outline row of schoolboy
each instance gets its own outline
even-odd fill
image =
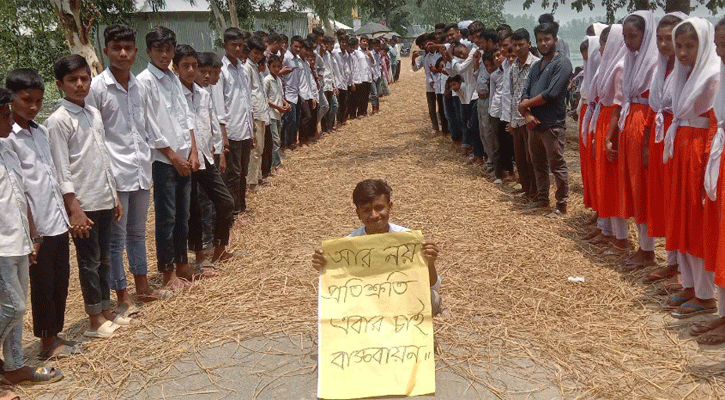
[[[519,196],[528,203],[525,208],[532,210],[549,209],[549,171],[553,173],[556,183],[556,207],[548,216],[558,217],[566,213],[569,191],[567,166],[563,156],[565,134],[567,88],[572,70],[567,43],[558,38],[558,25],[549,13],[539,17],[539,24],[534,30],[539,48],[532,47],[529,32],[523,28],[515,30],[504,24],[495,29],[487,29],[479,20],[468,24],[436,24],[434,32],[421,35],[416,39],[416,45],[422,50],[412,53],[412,68],[425,70],[428,110],[434,133],[449,135],[455,147],[468,157],[468,163],[484,166],[490,179],[498,185],[508,182]],[[529,79],[532,69],[536,75]]]
[[[0,267],[0,330],[4,346],[3,378],[7,383],[41,384],[62,379],[62,372],[53,368],[23,366],[22,326],[27,288],[30,283],[34,334],[41,339],[40,359],[60,358],[83,352],[79,343],[61,338],[70,276],[69,243],[71,236],[75,244],[85,311],[90,321],[84,337],[109,338],[140,311],[128,291],[123,255],[125,249],[139,300],[146,301],[168,298],[195,280],[216,275],[215,265],[235,256],[226,250],[235,213],[243,212],[248,172],[253,184],[259,184],[263,147],[270,147],[265,125],[272,120],[279,131],[281,114],[289,114],[299,102],[290,93],[296,91],[303,100],[302,85],[290,86],[296,73],[309,72],[313,80],[308,90],[318,92],[314,66],[317,56],[329,65],[329,54],[321,47],[315,56],[311,39],[294,38],[285,59],[271,52],[261,36],[249,36],[233,27],[224,33],[225,57],[221,60],[213,53],[198,53],[189,45],[177,45],[174,32],[164,27],[152,28],[146,36],[147,69],[136,77],[130,72],[138,51],[135,32],[126,26],[113,25],[104,30],[105,52],[110,66],[93,79],[87,61],[79,55],[62,56],[53,66],[56,83],[65,95],[56,111],[41,125],[34,121],[42,106],[45,83],[35,70],[20,69],[9,72],[1,96],[3,138],[0,142],[1,229]],[[149,284],[145,236],[152,181],[158,270],[163,274],[163,289],[153,289]],[[110,291],[115,290],[119,305],[111,312]],[[187,247],[196,252],[196,265],[191,266],[187,256]],[[308,142],[314,136],[300,129],[300,143]],[[353,48],[346,58],[352,59],[354,39],[349,39],[341,49]],[[210,260],[206,248],[208,240],[213,244]],[[263,78],[261,65],[269,65],[269,72]],[[205,201],[211,204],[212,214],[205,212]],[[321,79],[321,98],[328,92]],[[296,130],[289,128],[286,134],[297,137]],[[355,92],[356,76],[348,90]],[[360,105],[351,115],[364,111]],[[297,138],[285,137],[292,144]],[[393,75],[389,69],[385,81]],[[302,65],[300,55],[307,57]]]

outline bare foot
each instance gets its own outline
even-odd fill
[[[669,265],[658,269],[649,274],[643,281],[644,284],[649,284],[674,277],[676,277],[678,273],[678,265],[676,264],[674,265]]]
[[[705,345],[716,345],[720,344],[725,343],[725,325],[721,324],[721,325],[699,336],[696,341],[700,344]]]
[[[725,324],[725,317],[721,317],[709,321],[695,324],[691,327],[690,332],[691,336],[698,336],[721,326]]]

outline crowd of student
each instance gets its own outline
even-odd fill
[[[230,230],[237,216],[245,212],[247,189],[253,190],[280,169],[285,152],[314,143],[319,123],[322,133],[335,130],[351,118],[361,118],[380,109],[379,97],[386,95],[399,73],[400,44],[379,39],[349,37],[343,30],[332,39],[317,27],[306,37],[244,32],[234,27],[226,30],[223,37],[224,57],[177,43],[174,31],[156,26],[145,36],[146,51],[151,61],[137,77],[130,71],[137,55],[136,33],[128,27],[114,24],[103,31],[109,67],[93,79],[87,61],[79,55],[62,56],[53,66],[57,85],[64,95],[57,110],[41,125],[34,121],[42,106],[45,85],[37,72],[26,68],[9,72],[0,93],[0,335],[3,343],[2,380],[8,384],[41,384],[62,379],[62,372],[53,368],[23,366],[22,322],[29,283],[34,335],[41,339],[42,360],[82,353],[79,343],[61,338],[70,276],[69,245],[71,236],[76,248],[81,290],[90,327],[83,335],[93,338],[110,338],[118,328],[129,324],[139,309],[128,292],[123,255],[125,250],[139,301],[165,299],[199,279],[216,275],[215,265],[236,256],[227,250]],[[163,275],[163,288],[152,289],[147,278],[146,226],[153,185],[157,268]],[[111,312],[110,290],[116,291],[118,306]],[[188,262],[187,249],[196,252],[195,264]]]
[[[715,26],[706,20],[675,12],[667,14],[657,22],[650,11],[636,11],[615,25],[596,23],[589,27],[580,48],[585,63],[580,76],[575,76],[572,84],[581,87],[578,113],[580,154],[584,205],[597,213],[584,223],[589,230],[583,237],[605,254],[621,255],[627,271],[656,265],[655,238],[665,237],[668,264],[653,271],[643,280],[645,284],[666,281],[657,292],[670,296],[663,306],[673,317],[682,319],[715,312],[720,317],[693,325],[689,332],[701,344],[711,345],[725,343],[725,187],[725,164],[721,163],[725,134],[725,18]],[[549,170],[556,180],[556,209],[547,215],[555,218],[565,214],[569,190],[567,166],[563,156],[566,123],[565,88],[572,83],[568,49],[557,36],[558,26],[549,15],[543,15],[534,31],[537,49],[530,45],[528,31],[502,25],[495,31],[476,21],[467,26],[436,25],[434,33],[421,35],[415,42],[425,52],[412,54],[413,69],[425,68],[430,119],[434,130],[450,137],[472,163],[484,165],[496,185],[515,179],[512,186],[530,210],[549,209]],[[635,251],[630,244],[628,222],[632,218],[636,224],[639,248]]]

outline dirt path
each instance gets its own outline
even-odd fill
[[[231,241],[245,256],[220,267],[221,277],[201,283],[191,291],[167,301],[144,305],[144,315],[135,325],[111,340],[88,342],[86,356],[52,363],[63,369],[68,377],[58,385],[26,392],[28,398],[102,398],[135,397],[129,388],[153,387],[173,375],[177,360],[194,358],[200,349],[241,342],[262,336],[290,337],[290,342],[316,342],[316,273],[310,266],[310,255],[323,239],[345,235],[359,225],[350,197],[354,185],[363,178],[383,177],[393,186],[393,222],[421,230],[442,248],[439,267],[443,282],[441,293],[450,317],[435,319],[439,374],[455,374],[468,380],[483,392],[471,391],[469,398],[592,398],[615,399],[681,398],[700,399],[723,397],[721,349],[703,350],[686,339],[686,325],[662,315],[658,308],[663,300],[637,283],[645,272],[624,274],[617,270],[618,260],[601,256],[578,240],[577,227],[583,217],[579,171],[573,172],[569,215],[560,221],[525,212],[512,196],[480,177],[479,171],[465,165],[446,140],[430,136],[421,74],[412,73],[405,58],[401,80],[381,103],[382,113],[350,124],[343,129],[322,138],[316,145],[294,152],[284,160],[286,171],[249,197],[249,213],[234,228]],[[71,280],[67,320],[69,336],[78,338],[86,327],[76,273]],[[28,316],[25,327],[28,355],[37,350]],[[150,271],[155,270],[152,214],[149,225]],[[569,153],[572,170],[577,168],[576,142],[572,136]],[[315,377],[314,363],[307,361],[296,373]],[[585,283],[568,283],[568,276],[585,276]],[[261,398],[277,398],[262,390],[257,393]],[[225,398],[252,398],[253,394],[239,394]]]

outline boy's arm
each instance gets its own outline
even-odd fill
[[[34,265],[37,263],[36,259],[42,243],[38,242],[34,240],[40,236],[37,231],[32,212],[30,205],[28,203],[27,210],[27,217],[29,228],[30,235],[33,240],[32,247],[33,245],[33,252],[29,254],[29,261],[30,265]]]

